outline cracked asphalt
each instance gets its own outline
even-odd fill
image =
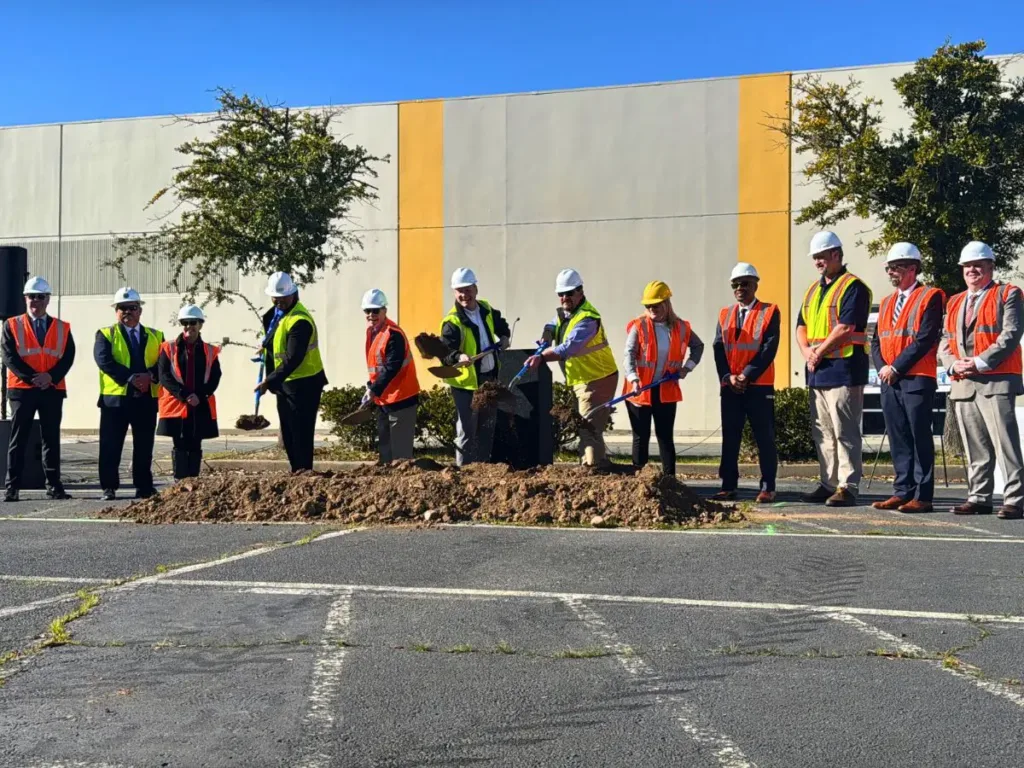
[[[795,503],[799,486],[784,484],[777,505],[747,510],[753,522],[747,528],[704,532],[648,532],[471,527],[347,530],[299,525],[143,525],[95,520],[98,493],[84,483],[68,503],[47,502],[38,492],[0,511],[0,766],[96,768],[158,766],[781,766],[1006,766],[1022,764],[1024,705],[1024,524],[990,518],[963,519],[944,513],[909,518],[864,507],[836,510]],[[71,642],[38,650],[51,622],[77,608],[80,588],[99,595],[99,605],[67,625]],[[962,491],[954,488],[942,494],[952,504]]]

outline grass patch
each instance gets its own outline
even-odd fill
[[[498,643],[495,647],[494,652],[499,654],[503,654],[510,655],[516,653],[515,649],[508,643],[504,641]]]
[[[444,652],[455,654],[472,653],[474,650],[472,646],[468,644],[459,644],[448,649]]]
[[[554,654],[553,657],[559,659],[582,659],[597,658],[611,656],[612,652],[604,648],[595,646],[578,649],[568,648]]]
[[[411,646],[411,650],[418,652],[424,653],[433,651],[433,647],[427,643],[416,643]]]

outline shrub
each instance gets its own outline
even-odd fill
[[[775,397],[776,443],[780,461],[802,461],[816,458],[816,452],[811,432],[811,420],[809,402],[809,390],[805,388],[796,387],[776,390]],[[757,449],[749,423],[744,426],[741,445],[741,457],[747,461],[757,458]]]
[[[555,452],[564,451],[577,441],[578,434],[572,422],[552,416],[552,433]],[[578,413],[578,401],[572,388],[562,382],[554,382],[552,397],[553,410],[560,411],[560,406],[567,407],[573,411]],[[612,423],[609,419],[604,431],[612,431]]]
[[[438,384],[428,391],[421,391],[416,428],[418,437],[446,450],[454,451],[456,431],[456,408],[449,387]]]
[[[325,391],[322,396],[320,410],[322,418],[331,425],[331,434],[337,436],[342,444],[347,448],[360,451],[375,451],[377,442],[377,429],[375,420],[356,426],[344,426],[337,423],[342,417],[358,409],[366,387],[347,385],[342,387],[336,387]]]

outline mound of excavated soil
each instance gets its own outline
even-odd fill
[[[120,508],[108,507],[99,514],[109,517],[125,517],[148,523],[200,521],[305,521],[316,520],[369,524],[404,524],[429,522],[490,521],[642,527],[669,525],[691,526],[743,518],[740,512],[702,499],[674,477],[664,477],[651,466],[638,473],[596,474],[585,467],[560,465],[515,471],[504,465],[476,464],[461,469],[422,459],[396,462],[386,466],[370,465],[342,472],[256,473],[242,471],[216,472],[181,481],[153,497]]]

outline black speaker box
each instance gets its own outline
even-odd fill
[[[550,364],[544,363],[536,369],[529,371],[520,379],[515,388],[519,404],[514,413],[498,410],[491,461],[506,463],[517,469],[552,464],[554,459],[552,419],[550,415],[553,391]],[[534,349],[511,349],[502,353],[500,360],[499,381],[507,385],[533,353]]]
[[[22,293],[25,283],[28,278],[27,252],[25,248],[17,246],[0,246],[0,317],[5,318],[13,317],[26,312],[26,306],[24,297]]]

